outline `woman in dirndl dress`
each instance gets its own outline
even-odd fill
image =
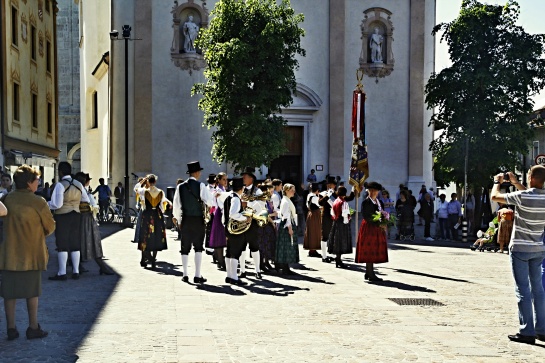
[[[144,178],[143,183],[148,182],[150,188],[138,188],[138,193],[144,196],[145,203],[142,215],[142,223],[140,233],[140,238],[138,244],[138,249],[142,251],[142,255],[140,263],[142,267],[146,267],[148,262],[151,262],[152,268],[155,269],[157,252],[167,249],[167,245],[164,216],[163,215],[164,211],[163,202],[169,202],[162,190],[155,187],[157,176],[150,174]]]
[[[382,188],[380,184],[376,182],[372,182],[368,184],[368,196],[362,204],[362,211],[363,219],[360,226],[356,248],[355,263],[366,263],[366,268],[365,279],[371,281],[382,281],[382,279],[377,277],[373,269],[374,264],[388,262],[388,253],[386,237],[386,233],[384,229],[372,221],[374,214],[383,210],[380,200],[377,197]]]
[[[221,172],[216,175],[217,184],[216,191],[216,202],[217,206],[214,213],[212,225],[210,233],[209,247],[214,249],[214,256],[219,269],[225,271],[226,267],[225,262],[224,249],[227,245],[226,239],[225,228],[222,222],[224,204],[220,200],[220,194],[218,194],[226,191],[228,181],[226,173]]]
[[[100,275],[112,275],[115,273],[107,266],[102,258],[103,254],[100,231],[93,214],[93,209],[97,208],[97,203],[93,196],[89,191],[88,187],[91,179],[88,173],[78,172],[75,177],[85,188],[83,192],[87,192],[90,203],[84,202],[80,202],[80,210],[81,220],[80,225],[81,247],[81,261],[94,260],[99,267],[99,271]],[[80,271],[83,271],[80,266]]]
[[[145,201],[143,195],[143,194],[137,192],[137,189],[142,188],[148,187],[147,183],[141,184],[145,178],[139,176],[136,186],[133,188],[136,193],[136,199],[137,217],[135,227],[135,233],[134,238],[132,242],[138,243],[140,238],[140,232],[142,221],[142,216],[143,206],[145,205]]]
[[[273,218],[277,216],[277,214],[274,209],[273,200],[269,200],[265,202],[268,214],[268,221],[266,225],[258,229],[258,238],[260,255],[261,261],[260,265],[263,271],[267,271],[273,269],[269,262],[275,260],[276,241],[277,237]],[[269,193],[269,195],[273,195],[274,191],[274,186],[270,184],[259,186],[263,193]]]
[[[309,250],[308,257],[323,257],[316,251],[321,248],[321,236],[322,222],[321,211],[319,203],[319,193],[320,189],[318,184],[313,184],[311,188],[311,193],[308,194],[306,202],[308,210],[303,247],[305,250]]]
[[[280,207],[280,222],[278,236],[276,245],[275,262],[276,269],[281,271],[284,274],[290,275],[294,274],[289,267],[289,263],[297,263],[299,260],[299,253],[296,233],[297,221],[297,215],[295,206],[290,199],[295,195],[295,185],[287,183],[283,187],[283,195]]]
[[[337,194],[337,198],[334,202],[331,211],[331,216],[333,220],[333,224],[331,230],[328,240],[328,253],[336,255],[336,268],[346,268],[341,259],[341,254],[348,254],[352,253],[352,241],[350,223],[350,209],[348,204],[345,200],[347,193],[347,189],[342,186],[338,188]]]

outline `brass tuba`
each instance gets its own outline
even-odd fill
[[[238,221],[230,218],[227,225],[227,229],[230,234],[238,235],[244,233],[249,230],[252,222],[251,220]],[[250,217],[257,222],[258,226],[262,227],[266,225],[268,221],[268,215],[267,211],[263,211],[257,214],[254,212],[256,212],[253,208],[247,207],[241,214],[246,217]]]

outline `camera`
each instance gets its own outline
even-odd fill
[[[506,172],[504,172],[503,177],[503,181],[509,183],[510,183],[510,178],[508,173]]]

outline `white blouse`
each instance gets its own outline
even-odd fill
[[[280,218],[282,221],[286,221],[285,228],[286,228],[292,225],[292,220],[295,224],[296,227],[297,225],[297,216],[295,207],[291,200],[286,196],[283,196],[280,206]]]

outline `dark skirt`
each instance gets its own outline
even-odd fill
[[[210,248],[222,248],[227,246],[225,228],[222,222],[222,216],[223,214],[220,208],[217,208],[214,214],[211,232],[210,233]]]
[[[346,224],[340,219],[334,221],[328,240],[328,253],[336,255],[348,254],[352,254],[352,241],[350,224]]]
[[[214,215],[212,214],[210,214],[208,223],[206,223],[205,228],[205,248],[212,248],[211,244],[210,246],[211,235],[211,231],[212,231],[215,220],[214,219]]]
[[[81,223],[80,227],[81,235],[81,260],[83,261],[92,260],[103,257],[103,254],[101,242],[101,237],[97,222],[95,220],[91,212],[82,212],[81,215]]]
[[[142,222],[140,234],[140,239],[138,245],[138,249],[142,251],[157,251],[166,250],[167,246],[165,226],[163,215],[159,207],[154,209],[147,209],[142,212]]]
[[[356,248],[355,263],[381,263],[388,262],[388,250],[385,230],[363,219],[360,226]]]
[[[138,210],[136,223],[135,228],[135,234],[134,238],[132,242],[137,243],[139,242],[140,238],[140,233],[142,221],[142,210],[140,207]]]
[[[321,223],[322,237],[322,241],[327,242],[331,231],[331,229],[333,224],[333,220],[331,218],[330,214],[327,212],[323,214],[323,215]]]
[[[277,237],[275,228],[273,224],[268,223],[263,227],[258,229],[258,233],[259,249],[261,258],[268,260],[275,260],[276,241]]]
[[[306,250],[319,250],[321,247],[321,229],[322,231],[321,213],[319,209],[317,210],[310,210],[307,216],[306,225],[303,248]]]
[[[42,292],[41,285],[41,271],[34,270],[30,271],[10,271],[4,270],[2,273],[2,281],[0,285],[0,296],[6,299],[26,299],[40,296]]]
[[[79,251],[81,247],[80,238],[80,228],[81,218],[80,213],[74,211],[64,214],[55,214],[54,217],[56,224],[55,235],[57,251]]]
[[[295,226],[292,225],[292,229],[294,233],[293,239],[290,235],[287,228],[284,228],[286,223],[285,221],[281,221],[279,228],[278,237],[276,243],[275,263],[280,263],[284,264],[289,263],[295,263],[299,262],[299,253]]]

